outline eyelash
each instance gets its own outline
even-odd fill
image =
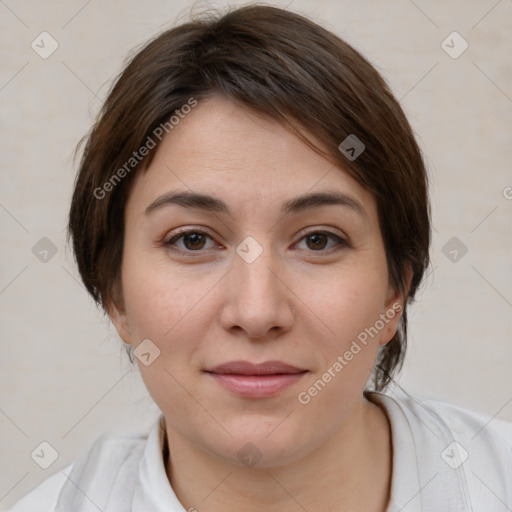
[[[193,234],[197,234],[204,235],[212,240],[214,239],[206,232],[196,229],[186,229],[188,230],[179,231],[173,235],[170,239],[164,241],[162,245],[175,251],[184,253],[193,256],[195,252],[199,255],[207,250],[201,249],[195,251],[179,249],[172,247],[175,243],[177,241],[186,235]],[[337,242],[337,248],[336,246],[329,249],[311,250],[308,252],[315,253],[328,253],[350,247],[349,243],[344,239],[329,231],[323,230],[313,230],[307,233],[306,233],[300,238],[299,242],[314,234],[321,234],[333,239]]]

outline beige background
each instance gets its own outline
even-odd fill
[[[95,438],[109,428],[145,428],[157,413],[135,370],[131,370],[120,339],[96,309],[80,283],[70,252],[66,249],[64,229],[76,167],[71,158],[76,142],[89,128],[105,94],[128,52],[161,30],[187,18],[191,2],[162,0],[140,1],[0,1],[0,29],[2,64],[0,70],[1,154],[0,221],[1,238],[0,265],[1,354],[0,363],[0,510],[4,509],[52,473],[67,464]],[[512,269],[512,145],[510,140],[512,115],[512,2],[508,0],[462,1],[301,1],[274,3],[298,10],[336,32],[361,51],[378,67],[400,100],[416,132],[431,173],[434,234],[432,271],[410,312],[410,340],[406,368],[398,381],[411,393],[452,402],[498,418],[512,420]],[[42,441],[48,441],[60,454],[55,463],[44,471],[29,456]],[[457,60],[449,56],[440,45],[453,30],[459,32],[470,46]],[[48,59],[42,59],[30,46],[42,31],[48,31],[60,46]],[[31,248],[45,236],[57,247],[57,253],[45,264],[35,257]],[[455,235],[469,250],[458,262],[451,262],[441,248]]]

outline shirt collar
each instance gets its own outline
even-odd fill
[[[452,467],[442,456],[455,440],[454,434],[444,420],[430,407],[410,395],[398,385],[390,385],[385,392],[371,392],[367,394],[368,399],[382,406],[390,421],[392,431],[393,457],[393,464],[390,505],[386,512],[415,512],[446,509],[455,512],[466,512],[471,509],[464,466]]]
[[[421,504],[420,485],[416,461],[417,457],[415,444],[410,426],[402,409],[398,403],[383,394],[375,392],[364,393],[368,399],[382,408],[388,418],[391,430],[392,444],[392,469],[390,501],[386,512],[421,512]]]
[[[146,512],[150,510],[153,512],[187,512],[178,499],[168,480],[163,458],[164,446],[164,442],[166,438],[165,421],[163,414],[161,414],[149,433],[146,446],[139,468],[139,479],[137,488],[135,490],[131,512]]]

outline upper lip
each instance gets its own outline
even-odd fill
[[[277,360],[268,361],[257,364],[252,363],[248,361],[237,360],[221,364],[206,371],[210,373],[223,374],[254,375],[290,374],[300,373],[308,371]]]

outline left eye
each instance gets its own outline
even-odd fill
[[[187,252],[199,252],[203,249],[209,249],[205,246],[208,239],[214,243],[208,248],[213,248],[215,243],[211,236],[201,231],[193,230],[188,230],[175,235],[164,243],[165,246],[175,246],[180,250]],[[313,231],[303,236],[299,242],[305,241],[307,248],[315,252],[320,252],[326,249],[331,249],[337,245],[344,246],[349,246],[346,241],[333,233],[326,231]],[[331,246],[327,247],[329,244],[329,240],[331,240]],[[178,242],[182,241],[182,247]]]
[[[328,244],[328,240],[334,241],[334,243],[329,249],[337,245],[345,246],[348,245],[345,240],[338,236],[333,233],[325,231],[316,231],[308,233],[301,240],[305,240],[307,247],[312,250],[317,252],[325,249]]]

